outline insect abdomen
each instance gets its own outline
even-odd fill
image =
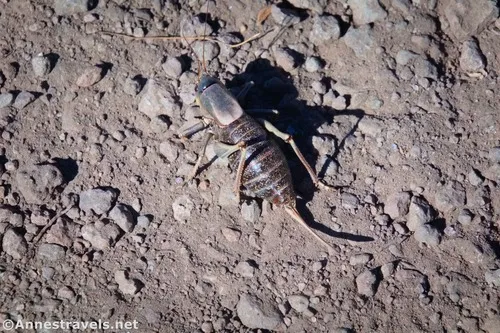
[[[275,143],[267,137],[267,133],[258,122],[246,114],[241,117],[220,131],[220,141],[234,144],[243,141],[247,144],[246,162],[242,177],[242,185],[257,197],[264,199],[277,205],[283,205],[294,204],[296,197],[292,182],[291,173],[286,159],[283,153]],[[230,161],[234,168],[237,168],[240,157],[239,151],[231,156]]]

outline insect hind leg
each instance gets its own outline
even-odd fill
[[[296,144],[293,138],[290,134],[282,132],[279,130],[267,120],[258,118],[260,119],[256,119],[263,125],[266,130],[275,135],[287,143],[290,144],[295,153],[299,159],[306,169],[313,182],[316,187],[323,189],[333,189],[334,187],[328,185],[322,182],[318,177],[313,169],[307,161]]]
[[[218,158],[224,159],[228,157],[234,153],[240,150],[240,159],[238,165],[237,174],[234,187],[234,191],[238,202],[240,201],[240,193],[242,182],[243,173],[245,165],[247,150],[247,145],[245,141],[241,141],[234,145],[231,145],[220,142],[216,142],[214,145],[214,149]]]

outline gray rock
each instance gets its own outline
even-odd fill
[[[336,327],[329,331],[331,333],[353,333],[354,331],[352,329],[344,327]]]
[[[346,45],[353,50],[357,57],[362,58],[366,57],[374,45],[375,44],[373,36],[372,29],[369,25],[363,25],[358,28],[350,27],[343,39]]]
[[[334,16],[326,15],[316,15],[314,18],[313,26],[310,34],[310,38],[312,42],[317,44],[322,43],[328,41],[332,41],[336,40],[340,38],[340,26],[338,20]]]
[[[17,95],[13,104],[13,108],[14,107],[19,110],[24,108],[31,103],[36,99],[35,95],[31,93],[26,91],[22,91]]]
[[[380,4],[378,0],[349,0],[348,3],[352,10],[353,14],[353,20],[356,25],[362,25],[371,23],[385,19],[387,16],[387,12]]]
[[[4,205],[0,205],[0,223],[10,223],[10,220],[12,216],[16,213],[17,209],[13,206]]]
[[[137,217],[137,227],[140,228],[144,229],[148,228],[151,222],[151,218],[149,216],[145,215],[142,215]]]
[[[291,0],[289,1],[294,7],[299,8],[306,9],[321,14],[326,6],[328,2],[328,0]]]
[[[261,214],[261,209],[258,203],[254,200],[244,202],[241,206],[241,214],[244,220],[251,223],[255,223],[259,218]]]
[[[435,207],[439,210],[446,213],[452,210],[460,207],[464,205],[466,201],[466,194],[463,185],[455,181],[451,181],[446,187],[436,194],[435,199]]]
[[[460,213],[459,214],[457,219],[459,223],[465,226],[471,224],[474,215],[467,209],[462,209]]]
[[[477,169],[472,169],[471,170],[468,174],[468,179],[470,184],[474,186],[480,186],[484,179]]]
[[[304,67],[305,67],[306,71],[312,73],[320,71],[323,67],[323,63],[321,59],[317,57],[311,56],[313,57],[309,57],[306,59]]]
[[[403,235],[404,235],[408,232],[408,228],[402,223],[394,223],[393,226],[395,231],[400,234]]]
[[[474,1],[450,0],[444,10],[444,14],[450,26],[445,29],[445,32],[459,40],[463,40],[474,35],[478,35],[486,26],[497,18],[499,14],[499,9],[495,1],[491,0],[478,0]]]
[[[124,82],[123,85],[123,91],[127,94],[131,96],[135,96],[138,95],[142,88],[141,82],[136,78],[127,77]]]
[[[62,303],[62,301],[57,299],[43,299],[41,302],[33,304],[32,308],[34,312],[43,313],[54,313]]]
[[[31,62],[32,64],[32,68],[35,75],[39,77],[43,77],[49,74],[51,69],[51,65],[50,61],[47,57],[42,54],[40,54],[34,57],[33,57]]]
[[[189,219],[191,215],[191,211],[193,210],[195,206],[194,204],[188,195],[183,195],[175,199],[172,205],[173,212],[174,218],[177,221],[181,222],[185,222]]]
[[[500,287],[500,269],[495,269],[497,270],[489,270],[485,272],[485,280],[487,283],[496,287]]]
[[[271,15],[276,23],[279,25],[284,25],[284,26],[296,24],[300,22],[300,18],[295,10],[286,8],[281,8],[275,5],[271,5]]]
[[[3,93],[1,94],[0,95],[0,109],[6,107],[10,106],[13,104],[14,100],[14,95],[10,93]]]
[[[58,290],[57,295],[59,299],[65,299],[70,300],[74,298],[76,296],[74,291],[71,287],[67,286],[63,286]]]
[[[84,191],[80,194],[79,203],[79,208],[87,214],[92,212],[98,215],[106,214],[113,206],[116,200],[117,196],[116,191],[110,188],[95,188]]]
[[[194,51],[194,52],[198,57],[198,59],[202,59],[204,58],[206,62],[210,62],[216,58],[219,54],[220,53],[220,49],[219,44],[215,43],[216,42],[202,41],[197,41],[192,44],[192,47]]]
[[[491,161],[495,163],[500,163],[500,147],[494,147],[489,150],[488,156]]]
[[[360,266],[365,265],[370,261],[373,259],[373,255],[369,253],[359,253],[361,254],[356,254],[351,256],[349,262],[350,265],[353,266]]]
[[[461,48],[460,65],[461,69],[467,73],[474,73],[479,72],[485,69],[486,65],[485,57],[484,56],[480,49],[476,39],[470,39],[463,43]]]
[[[149,79],[146,84],[141,94],[142,94],[141,99],[138,105],[138,110],[151,118],[164,114],[172,116],[180,113],[180,105],[174,89],[172,85],[165,82],[162,84],[152,79]]]
[[[381,272],[384,278],[385,279],[389,278],[394,274],[395,270],[395,264],[394,262],[390,262],[381,266]]]
[[[484,324],[481,328],[487,333],[499,333],[498,327],[500,327],[500,315],[497,314],[490,317],[484,319]]]
[[[136,294],[141,288],[141,284],[139,280],[129,278],[129,275],[127,271],[121,270],[119,270],[115,272],[114,278],[118,285],[120,290],[123,294],[132,295]]]
[[[429,224],[425,224],[425,225],[418,226],[416,230],[415,229],[414,238],[420,243],[424,243],[430,246],[436,246],[440,244],[441,240],[441,236],[439,232],[436,228]]]
[[[56,261],[61,260],[65,258],[65,250],[63,246],[56,244],[44,243],[44,244],[39,245],[37,254],[39,259],[50,261]]]
[[[410,11],[411,5],[411,1],[409,0],[392,0],[392,6],[397,9],[406,14]]]
[[[395,60],[396,58],[396,63],[403,66],[406,65],[418,57],[418,54],[415,53],[411,51],[405,50],[399,50],[397,54]]]
[[[236,307],[237,314],[242,324],[251,329],[258,329],[275,330],[282,322],[282,316],[278,309],[273,305],[269,303],[265,303],[256,297],[248,294],[241,295]]]
[[[358,197],[351,193],[344,192],[341,196],[342,207],[349,209],[355,209],[357,208],[359,204],[359,200]]]
[[[417,77],[423,78],[427,78],[435,80],[438,78],[438,71],[436,66],[431,62],[423,57],[417,57],[414,62],[414,72]]]
[[[302,295],[289,295],[287,299],[291,307],[296,311],[300,313],[301,313],[307,310],[309,306],[309,300],[306,296]]]
[[[472,241],[467,239],[459,238],[455,238],[443,244],[449,247],[448,251],[450,250],[459,255],[465,261],[469,263],[475,264],[488,267],[490,265],[497,259],[496,255],[495,250],[490,244],[484,237],[477,237]]]
[[[250,261],[240,261],[236,266],[233,272],[247,278],[251,278],[253,277],[255,272],[255,268],[252,262]]]
[[[11,229],[7,229],[3,235],[2,243],[2,247],[3,251],[14,258],[14,259],[19,260],[23,258],[27,254],[28,250],[28,246],[26,241],[24,237],[18,232],[14,229],[10,228]]]
[[[358,124],[358,128],[360,132],[364,134],[372,137],[376,137],[380,134],[381,134],[384,128],[384,124],[381,120],[369,117],[364,117],[360,120]]]
[[[173,162],[178,159],[179,153],[183,148],[183,145],[170,141],[165,141],[160,143],[159,150],[161,155],[165,157],[169,162]]]
[[[390,216],[393,219],[404,216],[408,213],[409,209],[410,201],[411,197],[410,193],[406,192],[397,192],[388,197],[387,202],[384,208],[384,212]]]
[[[55,270],[53,267],[48,267],[44,266],[43,268],[42,266],[42,274],[41,274],[44,279],[48,281],[52,280],[53,276],[54,276],[56,271]]]
[[[330,105],[333,109],[338,110],[345,110],[347,107],[347,101],[345,97],[343,96],[337,96],[331,101]]]
[[[52,194],[57,188],[64,184],[64,179],[62,174],[57,167],[47,164],[43,165],[32,165],[19,169],[16,175],[17,186],[27,203],[32,204],[43,204]]]
[[[214,327],[212,323],[210,322],[205,322],[201,325],[201,329],[203,333],[210,333],[214,332]]]
[[[500,163],[493,163],[488,169],[484,171],[484,174],[486,178],[497,181],[497,182],[500,181]]]
[[[290,49],[286,48],[275,48],[274,51],[274,55],[277,65],[281,67],[286,71],[288,72],[293,70],[297,65],[296,59],[293,52]]]
[[[168,116],[164,115],[159,115],[152,118],[149,125],[153,133],[164,134],[168,131],[172,123],[171,122]]]
[[[135,222],[133,212],[129,206],[119,203],[109,212],[108,216],[125,232],[130,232],[133,230]]]
[[[101,81],[104,76],[105,72],[103,68],[100,66],[93,66],[84,69],[81,75],[77,78],[76,82],[75,82],[77,86],[84,88],[90,87],[96,84]]]
[[[101,250],[105,250],[109,248],[114,245],[122,233],[120,228],[116,224],[112,223],[109,223],[98,229],[94,224],[88,224],[84,225],[81,229],[82,238],[90,242],[94,248]]]
[[[321,157],[322,156],[327,154],[331,154],[335,149],[335,141],[333,138],[322,136],[313,136],[312,141],[313,147],[317,150]]]
[[[378,280],[377,276],[374,271],[370,270],[367,270],[362,273],[356,277],[356,281],[357,291],[360,294],[368,297],[372,297],[375,295],[378,282]]]
[[[320,94],[324,94],[327,92],[327,88],[325,84],[323,82],[319,81],[315,81],[311,84],[311,88],[317,93]]]
[[[381,108],[383,106],[384,102],[376,96],[368,96],[367,100],[365,102],[365,106],[369,109],[373,110],[377,110]]]
[[[54,9],[57,15],[72,15],[80,13],[86,12],[94,7],[95,0],[54,0]]]
[[[408,219],[406,224],[409,230],[414,231],[419,227],[423,225],[432,221],[435,216],[434,211],[432,208],[424,198],[414,196],[411,200],[409,208]]]
[[[178,79],[182,74],[185,68],[185,64],[181,57],[169,57],[162,65],[162,67],[165,73],[169,78]]]
[[[240,240],[241,236],[241,231],[231,228],[230,228],[227,227],[222,229],[222,233],[226,240],[232,243],[238,242]]]

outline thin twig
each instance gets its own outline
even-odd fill
[[[34,244],[38,243],[38,242],[43,236],[55,223],[59,218],[65,214],[77,204],[74,202],[72,202],[64,209],[53,217],[44,227],[38,234],[34,239],[32,243]]]

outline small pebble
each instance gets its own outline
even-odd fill
[[[22,91],[17,95],[13,104],[13,106],[17,109],[22,109],[28,105],[36,99],[35,95],[31,93],[26,91]]]
[[[439,232],[436,228],[431,225],[427,224],[420,226],[415,230],[414,237],[419,243],[423,243],[428,245],[431,246],[436,246],[440,244],[441,240],[441,236]]]
[[[76,81],[76,85],[80,87],[89,87],[96,84],[97,83],[102,79],[104,75],[104,69],[98,66],[92,66],[92,67],[85,68],[82,74],[80,75]]]
[[[363,253],[359,254],[356,254],[350,257],[349,264],[352,266],[365,265],[370,261],[373,259],[373,255],[369,253]]]
[[[369,297],[373,297],[375,295],[376,289],[378,283],[378,279],[375,273],[371,270],[367,270],[362,273],[356,277],[356,284],[358,293],[365,296]]]
[[[230,228],[227,227],[222,229],[222,233],[228,242],[234,243],[239,241],[241,237],[241,231],[231,228]]]
[[[255,268],[251,261],[242,261],[237,264],[234,270],[235,273],[241,275],[242,277],[251,278],[253,277],[255,272]]]
[[[180,78],[184,70],[185,66],[185,64],[181,57],[171,57],[166,60],[162,65],[162,67],[166,75],[171,78],[176,79]]]
[[[468,175],[468,179],[470,184],[474,186],[480,186],[484,179],[477,169],[471,169],[471,170]]]
[[[289,301],[291,307],[296,311],[300,313],[302,313],[308,309],[309,305],[309,300],[306,296],[300,295],[292,295],[288,297],[288,303]]]
[[[462,70],[468,73],[475,73],[479,72],[485,68],[485,58],[483,54],[478,45],[477,40],[471,39],[466,41],[462,44],[460,60],[460,66]]]
[[[287,48],[276,48],[274,51],[274,55],[277,65],[281,67],[286,71],[289,72],[293,70],[297,65],[296,58],[291,50]]]
[[[32,68],[35,75],[39,77],[43,77],[50,73],[51,69],[51,65],[50,61],[47,57],[42,54],[40,54],[32,58]]]
[[[305,62],[305,68],[307,72],[313,73],[318,71],[322,69],[323,67],[323,63],[321,59],[313,56],[314,57],[308,57]]]
[[[0,95],[0,109],[6,107],[10,106],[13,104],[14,100],[14,95],[10,93],[3,93],[1,94]]]
[[[459,223],[466,226],[466,225],[470,225],[474,216],[469,209],[462,209],[459,214],[457,219]]]

